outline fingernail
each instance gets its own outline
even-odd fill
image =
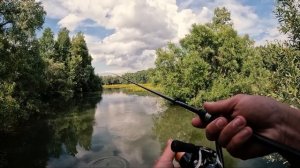
[[[216,124],[217,127],[219,128],[223,128],[225,126],[226,122],[221,118],[219,119],[217,119]]]
[[[236,117],[232,122],[232,127],[237,128],[239,128],[244,125],[244,121],[239,117]]]
[[[248,130],[248,129],[244,129],[241,131],[241,135],[243,139],[248,139],[251,135],[251,131]]]

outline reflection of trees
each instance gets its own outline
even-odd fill
[[[87,150],[91,149],[91,141],[93,129],[93,125],[95,110],[95,104],[101,100],[101,95],[97,94],[90,94],[84,96],[77,99],[73,99],[64,110],[57,112],[61,115],[53,120],[48,121],[48,126],[50,127],[52,134],[48,149],[49,149],[49,153],[53,156],[58,157],[62,152],[66,152],[74,156],[77,152],[76,146],[78,145],[83,148]],[[65,146],[64,151],[62,146]]]
[[[101,94],[97,94],[91,95],[89,94],[76,99],[71,100],[67,102],[62,100],[57,102],[61,104],[54,108],[55,104],[51,106],[50,113],[54,112],[58,115],[53,115],[51,120],[37,121],[17,132],[6,135],[0,135],[0,168],[5,167],[46,167],[49,156],[53,156],[57,157],[66,152],[74,156],[77,152],[76,146],[78,145],[89,151],[91,145],[91,141],[93,129],[93,123],[96,103],[101,100]]]
[[[81,114],[77,112],[74,112],[62,118],[59,118],[48,123],[52,132],[52,135],[49,146],[50,154],[56,157],[57,157],[63,152],[62,149],[62,145],[64,145],[67,153],[72,155],[74,156],[77,152],[76,146],[78,145],[82,147],[87,150],[89,150],[91,146],[91,141],[93,129],[94,111],[95,113],[94,109],[88,109]]]
[[[192,143],[203,146],[209,147],[213,149],[215,148],[213,142],[207,140],[205,134],[204,130],[202,130],[195,128],[191,125],[191,121],[194,116],[194,114],[193,113],[181,108],[182,107],[174,106],[170,106],[170,107],[166,109],[167,110],[161,113],[160,113],[154,117],[154,124],[153,129],[163,148],[165,144],[169,138],[180,140],[186,142]],[[224,152],[225,163],[225,167],[232,167],[236,164],[235,159],[230,156],[227,152]]]
[[[195,128],[191,126],[191,120],[194,116],[194,114],[177,106],[170,106],[170,107],[166,109],[167,110],[161,113],[160,113],[154,117],[154,131],[160,142],[165,143],[169,138],[176,139],[187,142],[189,142],[200,145],[205,146],[213,147],[213,143],[207,140],[206,139],[205,135],[204,130],[200,130]]]
[[[38,167],[45,167],[48,160],[47,145],[46,145],[49,141],[49,131],[45,124],[38,124],[34,129],[25,127],[22,132],[18,132],[7,135],[0,135],[0,168],[9,167],[29,167],[33,168]]]

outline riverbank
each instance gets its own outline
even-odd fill
[[[147,90],[144,90],[144,89],[133,84],[113,84],[111,85],[103,85],[103,88],[106,89],[124,89],[128,91],[135,92],[142,92]],[[153,84],[148,83],[146,84],[139,84],[149,89],[157,91],[162,91],[162,88],[157,85],[153,85]]]

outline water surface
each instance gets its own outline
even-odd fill
[[[28,126],[17,131],[9,135],[1,135],[0,148],[0,167],[60,167],[95,167],[95,165],[105,167],[151,167],[160,154],[165,142],[170,138],[177,139],[201,145],[213,147],[213,143],[206,140],[204,133],[200,130],[192,127],[190,123],[193,114],[184,110],[179,107],[166,105],[160,98],[144,93],[126,93],[120,90],[107,90],[101,95],[96,95],[85,97],[67,104],[63,102],[61,108],[53,108],[57,114],[46,119],[34,121]],[[279,162],[270,164],[261,158],[247,161],[243,161],[233,158],[225,152],[225,162],[227,167],[286,167]]]

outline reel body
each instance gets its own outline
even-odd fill
[[[224,166],[220,158],[215,150],[205,147],[201,146],[197,146],[193,144],[187,143],[181,142],[183,141],[174,140],[171,145],[171,147],[172,151],[177,152],[184,152],[184,154],[179,158],[178,159],[179,163],[182,168],[224,168]]]

